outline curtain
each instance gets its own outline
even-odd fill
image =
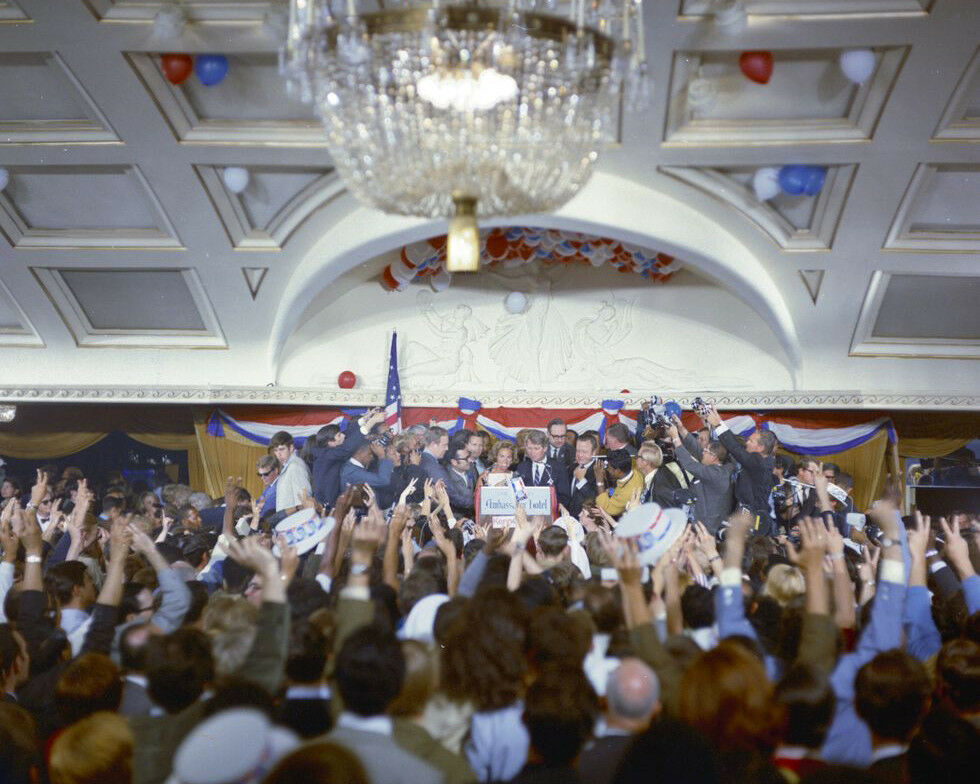
[[[77,453],[94,445],[106,437],[107,432],[90,432],[86,431],[41,433],[17,433],[0,431],[0,454],[19,459],[33,459],[58,458]]]
[[[225,431],[225,437],[213,437],[207,431],[208,409],[197,409],[194,413],[194,430],[204,475],[201,487],[211,496],[216,497],[223,495],[226,477],[242,478],[244,486],[255,496],[262,492],[263,484],[257,474],[256,461],[268,452],[267,447],[250,441],[229,430]]]
[[[898,445],[900,457],[907,457],[928,458],[945,456],[965,446],[973,438],[901,438]]]

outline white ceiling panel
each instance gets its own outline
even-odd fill
[[[156,346],[192,347],[224,347],[225,343],[212,308],[194,269],[112,269],[39,267],[32,270],[81,347],[99,347],[108,346],[142,348]]]
[[[948,251],[980,252],[980,164],[920,164],[915,171],[885,242],[885,248]]]
[[[980,277],[925,276],[893,274],[889,279],[872,332],[873,337],[884,338],[943,339],[965,339],[980,340]]]
[[[52,167],[14,167],[9,170],[10,182],[0,196],[0,227],[16,247],[180,247],[179,240],[148,183],[137,168],[120,166]]]

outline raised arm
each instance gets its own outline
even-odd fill
[[[81,652],[99,652],[110,655],[115,629],[118,618],[118,609],[121,601],[125,576],[125,565],[132,539],[128,519],[116,518],[112,525],[110,536],[109,555],[105,578],[91,615],[91,621],[81,646]]]
[[[961,579],[968,610],[971,615],[980,608],[980,576],[977,575],[970,558],[968,544],[962,535],[956,522],[951,525],[944,518],[940,518],[940,523],[945,536],[945,559],[951,563]]]
[[[158,551],[154,542],[141,529],[130,525],[133,549],[145,558],[156,574],[161,591],[161,603],[159,608],[153,615],[150,621],[167,634],[179,628],[190,606],[192,598],[190,592],[181,576],[171,568],[168,562]]]
[[[908,653],[921,661],[926,660],[938,652],[942,644],[941,637],[932,618],[931,609],[931,598],[926,584],[927,578],[926,553],[930,537],[930,522],[928,517],[924,518],[917,510],[913,515],[913,527],[908,533],[908,541],[911,558],[911,569],[905,606],[904,623],[907,640],[906,646]]]

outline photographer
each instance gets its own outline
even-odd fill
[[[694,512],[696,519],[703,523],[711,534],[715,535],[733,508],[732,476],[736,466],[727,460],[727,449],[718,441],[711,442],[702,450],[698,439],[684,428],[679,418],[675,417],[668,433],[674,445],[675,456],[677,461],[685,471],[697,479],[691,485],[695,498]]]
[[[744,446],[722,421],[714,406],[707,406],[705,423],[713,428],[719,440],[741,468],[736,477],[735,494],[737,502],[749,509],[754,518],[754,527],[760,534],[771,535],[775,533],[775,522],[770,513],[769,500],[773,479],[774,453],[778,442],[772,431],[757,429],[751,434]]]
[[[665,508],[678,507],[675,492],[682,489],[680,481],[664,464],[664,457],[663,452],[657,444],[651,441],[646,441],[641,444],[635,463],[636,468],[643,478],[644,488],[641,498],[641,503],[655,502]]]

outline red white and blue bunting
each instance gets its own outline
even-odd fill
[[[479,400],[460,397],[456,407],[406,407],[402,409],[402,428],[434,422],[452,432],[464,428],[485,430],[496,438],[513,441],[520,430],[528,428],[545,429],[551,419],[560,418],[575,432],[594,430],[603,435],[610,423],[621,422],[634,432],[638,411],[625,411],[623,401],[612,399],[602,400],[592,409],[525,408],[509,407],[484,408]],[[864,443],[884,431],[891,443],[897,439],[891,419],[881,416],[869,419],[869,414],[861,412],[778,412],[771,414],[722,414],[730,430],[745,436],[757,428],[772,430],[785,450],[796,453],[820,456],[846,451]],[[222,438],[226,428],[258,444],[267,444],[274,433],[284,429],[300,443],[327,424],[344,425],[349,418],[363,413],[363,408],[286,409],[270,407],[235,407],[215,410],[209,419],[208,434]],[[684,412],[682,419],[688,428],[694,430],[702,425],[693,412]]]

